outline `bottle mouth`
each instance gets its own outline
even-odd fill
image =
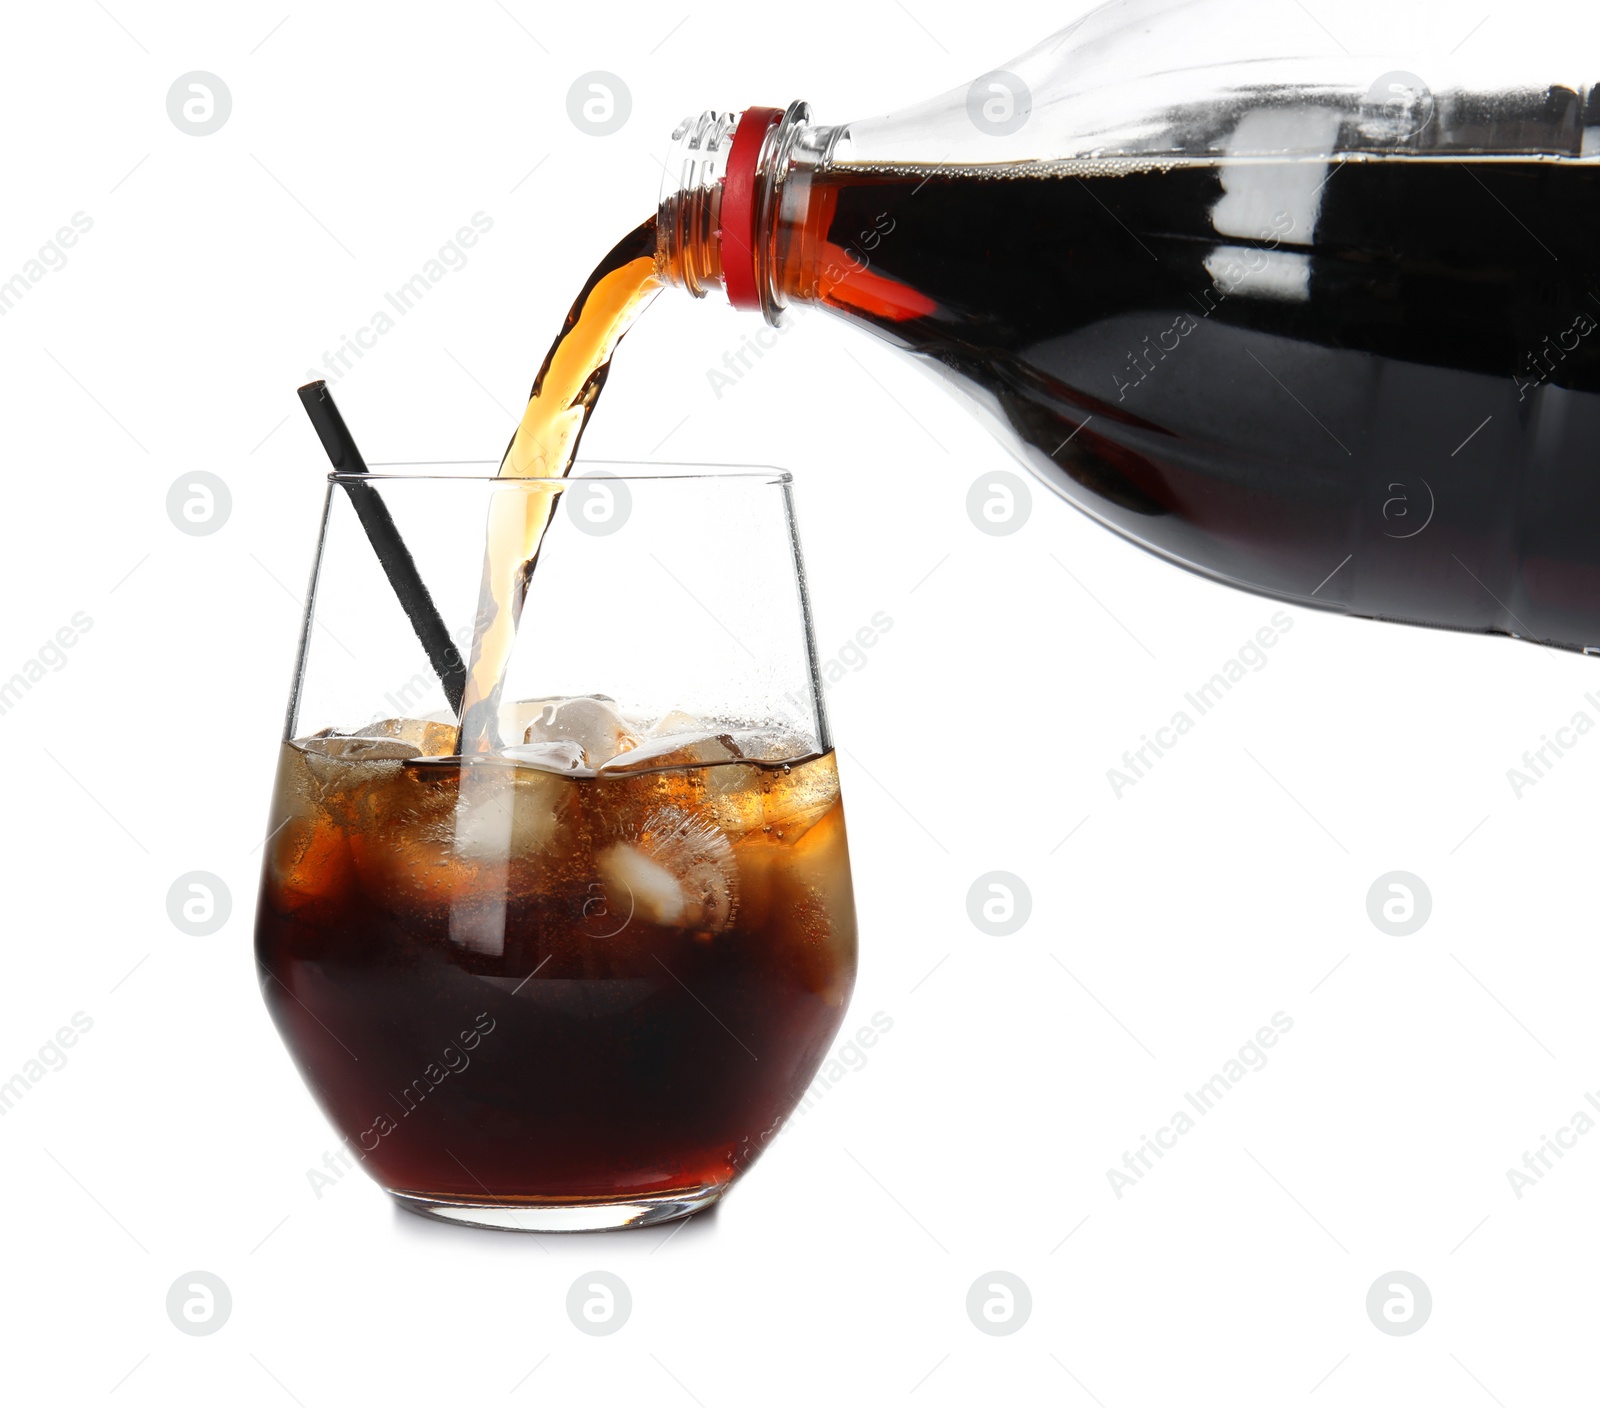
[[[665,162],[657,213],[657,267],[664,278],[702,299],[721,278],[720,224],[723,183],[738,118],[735,113],[709,111],[682,121],[672,134],[673,146]]]

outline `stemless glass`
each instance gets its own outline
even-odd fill
[[[259,975],[268,1008],[301,1073],[357,1162],[406,1209],[464,1224],[534,1231],[584,1230],[659,1222],[707,1207],[753,1162],[799,1101],[842,1022],[856,972],[856,929],[843,814],[825,718],[787,473],[588,463],[569,481],[494,479],[490,464],[443,476],[429,466],[389,466],[368,476],[331,475],[274,794],[255,937]],[[497,707],[498,747],[462,758],[449,697],[355,512],[355,497],[380,498],[463,661],[471,645],[490,507],[552,514]]]

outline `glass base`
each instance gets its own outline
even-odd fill
[[[718,1201],[730,1184],[725,1182],[659,1192],[623,1201],[584,1199],[565,1201],[507,1200],[478,1202],[441,1199],[433,1196],[390,1191],[397,1205],[420,1216],[464,1226],[510,1231],[554,1233],[598,1231],[647,1226],[691,1216]]]

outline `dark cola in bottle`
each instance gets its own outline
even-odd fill
[[[659,276],[699,296],[715,289],[778,324],[794,306],[818,305],[855,321],[934,368],[978,407],[1010,449],[1062,496],[1108,527],[1182,567],[1270,597],[1368,616],[1600,649],[1600,93],[1594,16],[1533,12],[1491,34],[1470,33],[1481,14],[1451,3],[1343,6],[1333,36],[1299,8],[1219,0],[1146,0],[1105,6],[1001,70],[900,115],[831,127],[812,123],[807,105],[706,114],[679,127],[657,216]]]

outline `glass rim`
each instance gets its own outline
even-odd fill
[[[617,481],[646,483],[759,481],[772,485],[792,485],[793,477],[789,471],[771,465],[581,459],[575,462],[569,475],[563,478],[500,476],[492,472],[500,462],[492,460],[371,462],[367,472],[333,471],[326,476],[328,483],[375,482],[422,482],[494,484],[506,487],[547,488],[565,486],[601,470],[601,476]],[[415,473],[382,471],[433,470],[451,468],[486,471],[479,473]]]

